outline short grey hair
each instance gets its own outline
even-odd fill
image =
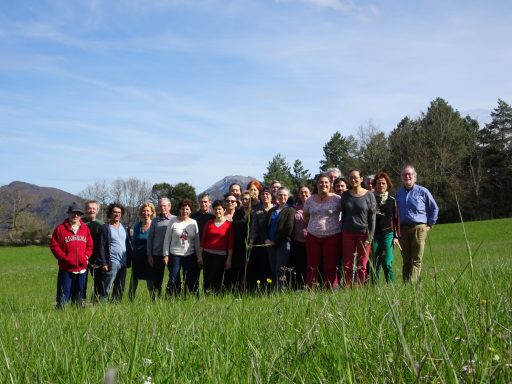
[[[171,205],[171,201],[170,199],[166,197],[163,197],[159,199],[159,203],[167,203],[170,207]]]
[[[211,202],[211,198],[209,193],[203,192],[205,193],[201,193],[198,197],[198,201],[199,201],[204,198],[208,198]]]
[[[335,167],[331,167],[326,170],[325,173],[330,174],[330,173],[334,173],[336,174],[336,178],[344,176],[342,174],[342,173],[339,168]]]
[[[407,168],[411,168],[412,171],[415,177],[417,177],[417,173],[415,167],[413,165],[409,164],[405,164],[402,168],[401,170],[401,174],[403,174],[404,170]]]

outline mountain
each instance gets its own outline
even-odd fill
[[[54,227],[66,217],[66,209],[71,202],[84,203],[84,200],[78,196],[69,193],[56,188],[47,187],[43,187],[19,181],[15,181],[7,185],[0,187],[0,237],[4,237],[12,223],[13,213],[26,212],[38,217],[44,225],[50,228]]]
[[[74,201],[82,205],[85,201],[80,197],[56,188],[44,187],[19,181],[15,181],[7,185],[0,187],[0,239],[6,238],[13,226],[13,217],[16,217],[14,226],[17,230],[18,234],[36,231],[40,233],[51,231],[59,223],[67,217],[66,211],[68,206]],[[223,195],[228,191],[230,183],[239,183],[244,191],[248,182],[255,179],[251,177],[234,175],[225,177],[204,191],[210,195],[212,200],[223,199]]]
[[[246,187],[249,181],[255,180],[255,178],[248,176],[232,175],[234,176],[227,176],[220,180],[210,187],[203,192],[209,194],[212,200],[219,199],[223,199],[223,195],[229,190],[229,186],[233,183],[237,183],[241,185],[242,192]]]

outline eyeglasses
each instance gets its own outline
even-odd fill
[[[236,200],[225,200],[226,203],[236,203]]]
[[[412,176],[415,174],[413,173],[402,173],[402,176]]]

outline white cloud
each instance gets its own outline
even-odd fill
[[[357,15],[360,19],[365,20],[371,20],[380,14],[379,13],[378,7],[372,4],[360,5],[352,0],[284,0],[286,1],[297,1],[319,7],[324,8],[328,8],[336,11],[346,15],[353,14]],[[282,2],[283,0],[277,0]]]

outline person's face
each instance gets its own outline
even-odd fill
[[[237,199],[233,196],[229,196],[224,200],[225,202],[226,208],[231,210],[236,208]]]
[[[77,212],[70,212],[69,214],[68,212],[69,221],[71,225],[77,225],[80,221],[81,215],[82,217],[81,213]]]
[[[283,206],[284,204],[285,206],[289,196],[287,192],[284,190],[279,190],[277,193],[277,198],[278,204],[282,206]]]
[[[210,207],[210,199],[207,197],[203,197],[199,202],[201,212],[206,213],[209,211]]]
[[[141,217],[146,220],[152,216],[152,212],[151,208],[146,206],[146,207],[143,208],[141,212]]]
[[[180,214],[181,218],[188,218],[190,216],[191,210],[189,206],[187,205],[180,207]]]
[[[261,196],[261,202],[267,204],[271,202],[272,198],[271,194],[268,192],[263,192]]]
[[[405,167],[407,168],[404,168],[401,174],[401,177],[404,187],[408,189],[412,188],[414,186],[416,179],[416,175],[413,169],[409,167]]]
[[[98,207],[96,203],[87,203],[86,206],[86,211],[87,217],[91,220],[95,220],[97,215],[98,209]]]
[[[236,198],[239,198],[241,194],[241,190],[239,185],[233,185],[230,189],[229,193],[230,192],[236,196]]]
[[[216,218],[222,218],[224,216],[225,210],[221,205],[215,207],[214,211]]]
[[[280,187],[281,189],[281,184],[279,183],[275,183],[271,185],[272,196],[273,194],[275,197],[278,191]]]
[[[251,196],[248,194],[243,194],[241,197],[241,201],[243,206],[247,208],[248,207],[251,200]]]
[[[374,190],[372,182],[374,180],[370,178],[367,178],[366,181],[366,187],[369,191],[373,191]]]
[[[113,222],[118,222],[121,220],[122,216],[122,211],[120,208],[115,207],[112,211],[110,217]]]
[[[310,197],[311,193],[309,189],[310,188],[303,187],[305,188],[301,188],[299,192],[299,197],[302,203],[303,203]]]
[[[334,189],[336,194],[340,195],[348,189],[347,186],[347,184],[343,181],[339,181],[334,185]]]
[[[333,184],[336,178],[339,177],[335,172],[330,172],[329,174],[329,178],[332,185]]]
[[[375,191],[378,193],[382,193],[387,191],[388,190],[388,186],[387,182],[385,178],[380,178],[376,180]]]
[[[350,183],[352,187],[358,187],[361,185],[362,179],[358,171],[352,171],[349,176],[349,183]]]
[[[259,192],[258,188],[254,185],[251,185],[251,186],[248,190],[250,194],[251,198],[256,199],[260,198],[259,197]]]
[[[159,209],[160,213],[164,216],[166,216],[169,214],[170,210],[170,204],[167,202],[160,202],[159,205]]]
[[[317,182],[317,188],[320,194],[321,193],[325,194],[328,193],[330,190],[330,185],[331,187],[330,179],[326,176],[322,176]]]

